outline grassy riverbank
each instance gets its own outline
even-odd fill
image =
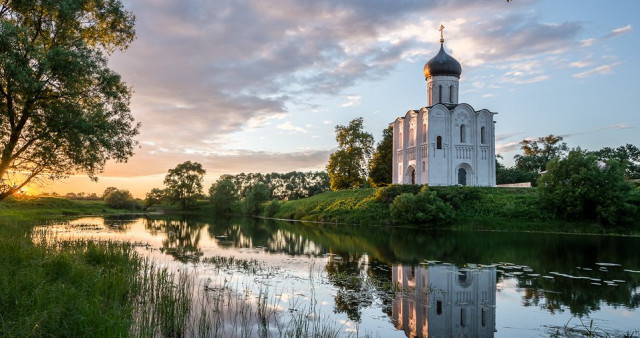
[[[150,331],[140,331],[141,323],[151,325],[151,330],[173,336],[175,327],[167,327],[181,322],[174,317],[185,299],[178,294],[179,288],[174,287],[174,276],[137,255],[130,244],[81,240],[64,241],[56,239],[54,234],[42,230],[33,232],[34,226],[52,221],[63,220],[66,215],[116,214],[124,211],[106,208],[101,201],[74,201],[58,198],[19,198],[0,201],[0,299],[0,336],[7,337],[45,336],[58,337],[91,336],[111,337],[136,336],[150,336]],[[142,304],[151,310],[140,312]]]
[[[124,212],[106,208],[99,202],[75,201],[45,198],[32,198],[0,201],[0,316],[0,337],[29,337],[36,336],[65,337],[95,336],[100,337],[172,337],[195,336],[265,336],[270,332],[282,337],[303,336],[338,336],[343,327],[327,319],[307,320],[321,317],[314,309],[292,305],[294,310],[283,321],[278,315],[279,299],[266,287],[258,295],[238,292],[238,286],[227,281],[227,274],[236,270],[268,275],[273,272],[256,261],[237,260],[232,257],[205,257],[201,262],[213,277],[221,273],[215,281],[209,280],[204,284],[196,284],[195,276],[186,269],[175,270],[142,257],[130,243],[103,242],[63,239],[48,229],[35,226],[57,221],[63,221],[66,215],[111,214]]]
[[[5,221],[32,221],[47,220],[71,216],[92,215],[105,215],[130,213],[130,210],[118,209],[113,209],[106,206],[102,200],[72,200],[64,198],[52,197],[39,197],[26,196],[17,198],[10,197],[0,202],[0,222]]]
[[[551,232],[640,235],[638,225],[634,228],[604,228],[592,222],[584,221],[569,222],[557,220],[539,208],[538,194],[535,188],[444,187],[428,187],[442,200],[453,207],[454,213],[449,226],[454,229],[467,229],[505,231],[528,231]],[[372,188],[326,192],[304,199],[283,202],[273,217],[299,220],[357,224],[386,225],[401,225],[391,216],[390,205],[395,197],[401,193],[418,193],[420,188],[416,185],[393,188]]]

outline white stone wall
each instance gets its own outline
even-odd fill
[[[439,103],[449,103],[458,104],[459,78],[452,76],[433,76],[428,78],[427,79],[427,98],[428,106],[432,106]]]
[[[466,173],[466,186],[495,186],[495,137],[493,113],[485,109],[476,112],[470,105],[462,103],[451,110],[446,106],[439,104],[416,111],[412,110],[392,123],[394,135],[393,184],[427,184],[436,186],[455,185],[459,183],[459,171],[462,167]]]

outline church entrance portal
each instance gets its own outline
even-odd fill
[[[409,167],[410,173],[409,172],[410,178],[410,184],[414,185],[415,183],[416,185],[416,175],[415,168],[412,166]]]
[[[458,171],[458,184],[461,185],[466,186],[467,184],[467,172],[464,168],[460,168]]]

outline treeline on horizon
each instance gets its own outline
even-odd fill
[[[259,173],[242,173],[234,175],[229,174],[221,175],[214,185],[219,184],[223,181],[228,181],[234,184],[238,199],[244,199],[256,184],[264,184],[269,188],[271,198],[283,201],[292,200],[309,197],[329,190],[329,177],[325,171],[305,172],[294,171],[286,173],[269,173],[265,174]]]

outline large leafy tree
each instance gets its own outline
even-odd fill
[[[578,148],[573,150],[564,158],[557,157],[549,162],[547,172],[540,177],[538,190],[542,206],[560,218],[570,220],[593,220],[604,225],[618,225],[628,223],[636,212],[636,207],[629,202],[630,198],[631,187],[624,177],[624,166],[618,161],[600,162],[596,156],[583,151]]]
[[[165,195],[171,203],[180,203],[182,209],[187,209],[191,207],[198,197],[202,195],[202,185],[203,177],[206,172],[203,168],[201,164],[196,162],[187,161],[177,165],[174,169],[170,169],[165,177],[164,183],[165,185]]]
[[[244,200],[243,207],[243,211],[247,214],[258,214],[261,212],[263,203],[269,201],[271,195],[271,191],[267,185],[263,183],[256,183],[252,188],[247,195]]]
[[[393,129],[390,125],[387,129],[383,130],[383,138],[378,144],[375,152],[369,164],[369,180],[372,186],[376,187],[380,187],[388,185],[392,183],[393,139]]]
[[[216,211],[223,212],[228,212],[232,211],[233,204],[238,201],[238,197],[237,190],[233,182],[229,179],[223,179],[219,180],[210,187],[209,192],[211,201]]]
[[[336,133],[336,139],[339,145],[338,150],[330,155],[330,160],[327,169],[330,180],[330,186],[332,190],[337,190],[353,188],[357,188],[365,182],[367,175],[367,163],[370,158],[373,151],[373,146],[374,140],[371,134],[363,130],[363,118],[356,118],[346,126],[339,125],[335,127]]]
[[[106,56],[117,50],[124,50],[135,37],[133,14],[124,10],[120,0],[75,0],[55,1],[33,0],[5,0],[0,3],[0,200],[12,194],[33,180],[38,178],[59,179],[72,173],[85,172],[93,179],[102,171],[107,160],[125,161],[132,155],[139,126],[134,123],[129,107],[131,91],[118,74],[109,69]]]
[[[627,144],[626,145],[615,148],[606,147],[592,153],[603,161],[617,161],[625,166],[625,176],[629,179],[640,179],[640,150],[635,145]]]
[[[553,159],[561,156],[567,152],[568,148],[565,142],[560,142],[564,139],[560,136],[555,136],[551,134],[550,135],[531,140],[526,139],[520,142],[521,148],[523,151],[523,155],[515,155],[516,169],[537,173],[544,172],[547,168],[547,164]]]

